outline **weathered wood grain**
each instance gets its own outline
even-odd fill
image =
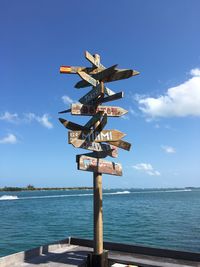
[[[85,95],[79,99],[79,102],[83,104],[87,104],[91,102],[92,101],[93,101],[99,97],[104,96],[104,87],[103,87],[99,84],[98,83],[97,87],[94,88]]]
[[[123,133],[117,130],[109,130],[95,131],[91,130],[89,131],[69,131],[68,133],[68,137],[69,143],[71,143],[73,139],[80,139],[85,140],[91,142],[95,141],[96,142],[116,141],[117,141],[123,138],[126,134]]]
[[[111,95],[102,99],[101,102],[102,103],[103,103],[116,100],[120,99],[124,97],[124,92],[121,92],[117,93],[113,95]]]
[[[79,155],[76,156],[76,161],[78,162],[77,158],[78,159],[81,155],[83,155],[96,158],[106,158],[108,156],[115,158],[118,157],[118,150],[116,147],[115,149],[106,151],[97,151],[99,152],[95,151],[90,153],[87,153]]]
[[[97,73],[92,75],[93,78],[100,81],[104,81],[103,82],[112,75],[116,73],[116,70],[117,64],[114,65],[103,70]]]
[[[106,69],[105,68],[99,61],[100,60],[95,59],[95,57],[94,57],[87,51],[85,51],[85,58],[88,60],[95,66],[102,69]]]
[[[64,119],[63,118],[59,118],[59,120],[63,125],[64,127],[70,130],[86,130],[84,131],[90,130],[84,126],[80,125]]]
[[[63,111],[57,112],[60,114],[67,113],[71,112],[71,109],[68,109]]]
[[[123,140],[120,140],[116,141],[110,141],[106,142],[108,143],[115,146],[123,149],[129,151],[131,147],[131,144]]]
[[[84,72],[85,71],[78,72],[79,75],[83,80],[75,84],[75,88],[84,88],[92,85],[95,86],[97,85],[97,81],[102,81],[107,80],[110,76],[116,72],[116,69],[115,69],[117,65],[114,65],[110,67],[101,71],[91,75],[91,76]]]
[[[117,148],[113,145],[97,143],[98,142],[89,142],[84,140],[78,139],[73,139],[71,142],[72,145],[77,148],[87,149],[88,150],[100,152],[101,151],[110,151],[115,149]]]
[[[76,115],[91,116],[96,114],[100,111],[107,115],[109,117],[119,117],[125,115],[128,111],[120,107],[114,106],[99,106],[85,105],[76,103],[71,105],[71,109],[68,110],[68,113],[70,110],[72,115]]]
[[[105,90],[105,94],[107,94],[109,96],[114,95],[116,93],[107,87],[105,87],[104,92]]]
[[[82,71],[78,72],[78,74],[83,80],[77,83],[76,82],[75,88],[80,88],[84,87],[91,86],[91,85],[96,87],[99,82],[91,76],[86,73]]]
[[[93,116],[84,126],[84,127],[89,128],[91,128],[96,122],[100,121],[101,117],[103,116],[103,112],[101,111],[99,111],[94,115]]]
[[[110,82],[119,80],[126,79],[139,74],[139,72],[131,69],[116,69],[116,72],[112,74],[103,81],[106,82]]]
[[[121,164],[107,161],[101,159],[97,159],[95,158],[82,155],[82,156],[79,157],[78,165],[78,169],[81,170],[93,172],[100,173],[108,174],[111,175],[122,176],[122,168]]]
[[[93,130],[95,130],[99,132],[101,132],[103,130],[107,123],[107,114],[103,114],[103,116],[99,124],[97,126],[96,124]]]

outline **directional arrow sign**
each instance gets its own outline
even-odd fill
[[[117,140],[119,141],[110,141],[106,142],[117,147],[124,149],[124,150],[128,150],[129,151],[131,147],[131,144],[127,142],[122,140]]]
[[[117,65],[114,65],[97,73],[92,75],[92,77],[84,72],[85,71],[79,72],[78,71],[79,76],[84,80],[77,83],[76,82],[75,88],[82,88],[87,87],[91,85],[96,86],[95,82],[99,81],[103,81],[109,79],[110,76],[116,72],[116,69],[115,69]]]
[[[85,87],[93,85],[91,86],[97,86],[98,82],[98,81],[86,73],[82,71],[77,73],[79,74],[78,75],[84,80],[79,82],[75,85],[75,88],[78,88]],[[86,83],[86,86],[85,85]]]
[[[89,142],[84,140],[78,139],[72,139],[71,143],[74,147],[79,148],[85,149],[93,151],[101,152],[102,151],[107,152],[116,151],[116,147],[112,145],[107,144],[103,144],[94,142]]]
[[[129,78],[131,77],[139,74],[139,72],[131,69],[116,69],[116,72],[111,75],[111,76],[104,80],[104,82],[109,82],[124,79]],[[86,60],[87,59],[95,66],[101,69],[105,69],[105,66],[103,65],[97,60],[87,51],[85,53]]]
[[[90,105],[76,104],[72,104],[71,107],[71,114],[74,115],[79,115],[90,116],[94,115],[100,111],[107,114],[108,117],[119,117],[125,115],[128,111],[120,107],[114,106],[97,106],[97,107]]]
[[[139,74],[139,72],[131,69],[116,69],[116,72],[112,74],[103,81],[106,82],[110,82],[123,79],[126,79]]]
[[[60,73],[73,74],[75,74],[81,71],[86,71],[87,69],[86,67],[76,66],[61,66],[60,69]]]
[[[83,104],[87,104],[93,100],[100,96],[103,96],[104,94],[104,87],[99,84],[96,88],[94,88],[81,98],[80,97],[79,102]]]
[[[69,143],[71,143],[73,139],[80,139],[92,142],[92,141],[99,142],[113,141],[117,141],[124,137],[126,134],[123,133],[117,130],[102,130],[101,132],[97,131],[92,131],[92,130],[90,131],[69,131],[68,133],[68,137]]]
[[[116,93],[107,87],[106,86],[104,90],[107,95],[110,96],[115,94]]]
[[[100,120],[103,114],[103,113],[104,112],[100,111],[93,116],[84,126],[84,127],[88,128],[92,128],[90,127],[94,126],[94,124]]]
[[[120,99],[124,97],[124,92],[120,92],[113,95],[111,95],[109,96],[104,98],[100,98],[98,101],[98,99],[92,103],[92,101],[88,103],[90,104],[94,104],[96,105],[107,102]]]
[[[96,158],[106,158],[104,157],[110,156],[114,158],[118,157],[118,152],[117,147],[116,149],[109,151],[102,151],[96,152],[96,151],[94,152],[82,154],[83,155]],[[78,160],[81,155],[77,155],[77,160],[76,160],[78,163]]]
[[[87,59],[94,65],[99,68],[104,69],[106,68],[99,62],[100,61],[96,59],[87,51],[85,51],[85,55],[86,59]]]
[[[98,131],[98,132],[102,131],[107,123],[107,114],[104,114],[102,118],[102,119],[98,125],[96,125],[96,127],[92,130]]]
[[[90,130],[84,126],[74,123],[70,121],[64,120],[66,119],[59,118],[60,122],[62,123],[64,127],[70,130]]]
[[[111,175],[122,176],[122,168],[121,164],[107,161],[100,159],[95,159],[95,158],[82,155],[82,156],[79,157],[78,165],[78,169],[81,170],[94,172],[101,173],[109,174]]]

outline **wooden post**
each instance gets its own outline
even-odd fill
[[[77,164],[79,170],[93,172],[93,189],[94,195],[93,199],[94,219],[94,251],[88,255],[88,267],[108,267],[108,251],[103,250],[103,210],[102,187],[102,173],[113,175],[122,176],[122,168],[121,164],[103,160],[106,156],[117,157],[117,147],[127,150],[130,150],[131,144],[121,139],[126,135],[118,130],[105,130],[104,127],[107,122],[107,116],[118,117],[128,112],[120,107],[104,106],[100,104],[119,99],[123,97],[124,93],[120,92],[116,93],[104,86],[104,82],[109,82],[128,78],[140,73],[129,69],[116,69],[117,64],[107,68],[100,63],[100,57],[98,54],[92,55],[86,51],[85,56],[88,61],[93,65],[90,67],[60,66],[60,73],[67,73],[78,74],[82,80],[75,84],[75,88],[84,88],[92,85],[93,89],[79,99],[80,103],[72,104],[71,109],[65,110],[59,113],[71,112],[72,115],[94,115],[84,126],[78,124],[61,118],[59,118],[60,122],[70,131],[68,135],[69,143],[78,148],[88,149],[93,151],[92,153],[80,155],[77,155]],[[105,93],[108,97],[103,97]]]
[[[103,254],[103,208],[102,189],[102,174],[100,173],[95,173],[94,171],[93,176],[93,194],[94,192],[93,199],[94,221],[94,254],[99,255]],[[100,56],[97,54],[94,55],[95,59],[100,62]],[[98,122],[94,124],[94,129],[98,126],[99,122]],[[101,82],[100,87],[104,86],[103,82]]]
[[[102,198],[102,174],[100,173],[93,173],[94,199],[93,198],[94,204],[93,203],[94,207],[94,254],[95,254],[99,255],[103,253],[103,217]]]

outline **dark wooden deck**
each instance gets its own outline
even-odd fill
[[[79,266],[86,266],[86,261],[88,253],[92,252],[93,241],[89,240],[73,238],[68,238],[54,244],[46,245],[30,250],[23,252],[21,252],[0,258],[0,267],[46,267],[55,267],[68,266],[72,267]],[[109,261],[109,267],[117,263],[126,266],[130,265],[141,267],[195,267],[200,267],[200,253],[194,253],[171,250],[153,248],[141,246],[137,246],[122,244],[107,242],[104,243],[104,248],[109,251],[108,255]]]

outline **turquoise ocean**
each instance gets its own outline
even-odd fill
[[[200,252],[200,190],[196,189],[153,189],[149,190],[123,189],[114,189],[110,190],[104,190],[103,195],[104,227],[104,240],[109,241],[132,244],[139,244],[143,245],[189,251]],[[56,241],[70,236],[93,239],[93,194],[92,190],[62,190],[60,191],[35,191],[13,192],[0,192],[0,256],[6,255]]]

